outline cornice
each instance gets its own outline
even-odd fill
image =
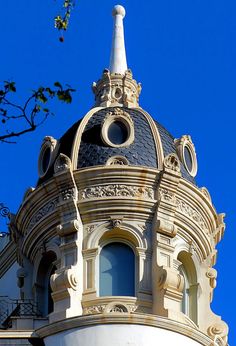
[[[39,337],[44,338],[70,329],[102,324],[129,324],[149,326],[168,330],[179,333],[188,337],[196,341],[205,346],[212,346],[212,340],[207,336],[198,330],[191,327],[191,326],[172,320],[158,316],[154,316],[149,314],[145,314],[115,313],[103,313],[103,314],[80,316],[63,320],[58,321],[40,329],[36,330],[36,333]]]

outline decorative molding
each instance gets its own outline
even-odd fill
[[[202,187],[198,189],[200,190],[200,192],[206,197],[211,204],[212,204],[212,202],[210,194],[206,187]]]
[[[172,192],[166,189],[159,188],[159,192],[160,196],[163,200],[171,202],[175,204],[178,211],[187,216],[196,223],[205,231],[209,234],[209,230],[204,219],[201,214],[188,204],[184,201],[176,197],[176,195]]]
[[[90,225],[86,227],[87,233],[89,234],[93,233],[94,229],[95,231],[96,226],[94,225]]]
[[[60,154],[57,158],[54,165],[54,171],[56,174],[61,172],[66,171],[71,169],[71,161],[69,157],[61,153]]]
[[[119,105],[129,107],[138,107],[139,97],[141,90],[141,84],[136,82],[133,78],[131,70],[127,70],[124,74],[111,73],[106,68],[103,73],[102,78],[98,82],[94,82],[92,86],[93,91],[95,95],[95,106],[110,107],[108,106]]]
[[[89,187],[79,191],[79,198],[83,200],[84,199],[98,198],[107,197],[123,197],[140,198],[154,200],[154,192],[152,188],[146,187],[137,186],[120,184],[109,184],[107,185],[95,186]]]
[[[122,225],[123,221],[123,218],[111,218],[111,222],[112,228],[118,228]]]
[[[35,213],[34,214],[30,220],[29,224],[28,225],[26,233],[27,232],[28,232],[43,218],[47,215],[51,213],[55,210],[58,205],[60,200],[59,196],[57,196],[46,204]]]
[[[106,305],[96,305],[92,306],[84,308],[83,313],[84,311],[84,315],[94,314],[103,313],[105,309]]]
[[[132,119],[128,112],[125,111],[121,108],[113,108],[111,111],[107,112],[105,117],[104,118],[101,133],[101,137],[104,143],[109,146],[117,148],[122,147],[126,147],[133,143],[135,137],[134,132],[134,124]],[[117,121],[121,122],[125,127],[127,131],[127,138],[123,143],[117,144],[113,143],[109,138],[108,134],[109,128],[112,123]]]
[[[217,273],[216,269],[212,268],[209,268],[206,273],[207,278],[209,278],[210,286],[210,287],[214,289],[216,287],[216,283]]]
[[[222,346],[223,346],[227,345],[227,341],[228,327],[226,323],[222,321],[221,321],[214,323],[208,327],[207,332],[210,337],[220,337],[223,342]]]
[[[129,162],[125,157],[121,156],[115,156],[111,157],[107,160],[106,165],[112,166],[117,165],[129,165]]]
[[[175,153],[172,153],[168,155],[164,158],[164,169],[168,169],[178,173],[180,172],[180,163],[178,157]]]
[[[132,319],[129,314],[104,314],[94,314],[74,317],[59,321],[41,328],[37,330],[37,334],[42,338],[44,338],[57,333],[75,328],[91,326],[105,324],[115,324],[120,323],[125,324],[150,326],[158,328],[162,328],[168,330],[179,333],[183,335],[191,335],[191,338],[199,343],[200,345],[211,346],[212,340],[204,333],[193,327],[183,323],[163,317],[150,314],[142,314],[136,313],[132,315]]]
[[[76,193],[75,188],[70,188],[66,189],[61,192],[62,200],[65,201],[72,199],[75,199],[76,197]]]
[[[76,197],[76,192],[74,188],[69,188],[62,191],[61,191],[60,195],[51,200],[38,210],[36,211],[30,220],[30,221],[27,228],[27,232],[29,231],[43,218],[54,211],[57,207],[59,205],[60,201],[67,201],[71,199],[75,199]]]

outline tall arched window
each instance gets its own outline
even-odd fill
[[[114,243],[110,243],[102,248],[100,255],[99,282],[99,296],[135,296],[135,258],[133,250],[127,245],[123,243],[115,242]]]
[[[36,298],[40,312],[41,312],[42,316],[46,316],[53,311],[53,301],[51,295],[50,279],[51,275],[55,272],[56,268],[54,264],[54,262],[56,259],[56,255],[54,252],[50,251],[46,253],[45,253],[42,258],[38,268],[37,276],[36,289]]]
[[[179,268],[180,274],[183,276],[184,280],[184,284],[182,304],[182,312],[186,314],[196,325],[197,323],[198,307],[197,296],[198,286],[196,269],[192,258],[190,253],[183,251],[181,252],[180,252],[178,256],[178,260],[182,263]]]
[[[187,274],[185,268],[182,263],[179,268],[180,274],[183,276],[184,280],[183,296],[182,301],[182,312],[188,316],[189,316],[189,282]]]

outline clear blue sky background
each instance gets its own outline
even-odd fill
[[[235,183],[236,179],[235,148],[235,119],[236,109],[235,96],[236,74],[236,0],[149,0],[145,1],[127,0],[120,3],[126,7],[125,29],[128,64],[137,80],[142,82],[141,105],[145,109],[177,138],[184,134],[191,134],[197,151],[199,168],[197,180],[199,186],[206,186],[209,190],[218,212],[226,212],[227,229],[222,242],[218,247],[218,283],[214,295],[213,310],[222,316],[230,327],[230,346],[235,345],[236,333],[235,262],[236,258]],[[84,115],[93,104],[93,96],[90,86],[93,81],[99,79],[104,68],[108,67],[112,32],[111,8],[116,4],[110,0],[77,0],[77,6],[73,12],[69,29],[65,36],[65,43],[58,42],[58,34],[53,25],[53,18],[59,11],[62,1],[48,0],[12,0],[0,2],[0,29],[1,35],[0,80],[14,79],[19,89],[18,97],[22,102],[33,89],[40,85],[49,85],[58,80],[67,83],[78,89],[71,106],[61,105],[54,107],[55,116],[36,132],[20,138],[17,145],[0,144],[1,160],[1,181],[0,200],[16,212],[26,188],[35,185],[37,178],[37,160],[42,139],[46,135],[51,135],[58,139],[68,127]],[[1,222],[1,230],[5,227]]]

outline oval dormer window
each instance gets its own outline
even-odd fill
[[[38,171],[40,178],[43,177],[44,177],[48,170],[51,165],[52,161],[55,156],[55,149],[57,141],[52,137],[46,136],[48,137],[45,137],[41,147],[40,153],[38,161]]]
[[[187,145],[185,145],[184,148],[184,157],[185,163],[189,172],[192,172],[193,164],[192,156],[189,149]]]
[[[42,171],[44,174],[47,170],[49,166],[51,156],[51,152],[50,147],[47,147],[44,151],[42,159]]]
[[[126,147],[133,143],[134,139],[134,128],[133,121],[129,113],[119,108],[113,108],[112,111],[107,112],[102,126],[101,133],[101,137],[103,141],[107,146],[114,147]]]
[[[108,139],[114,144],[118,145],[122,144],[126,142],[128,137],[128,130],[126,126],[127,125],[120,121],[115,121],[111,123],[108,129]]]

